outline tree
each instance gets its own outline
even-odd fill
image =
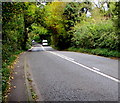
[[[36,8],[35,3],[29,3],[25,2],[27,3],[11,2],[4,2],[3,4],[2,2],[2,7],[3,11],[2,15],[3,17],[2,21],[3,27],[2,25],[3,29],[2,33],[3,35],[3,60],[7,59],[8,58],[10,57],[13,52],[18,50],[25,49],[26,49],[27,45],[28,33],[27,29],[34,21],[35,12]]]
[[[22,7],[23,11],[24,23],[24,38],[23,45],[22,46],[25,51],[26,49],[28,37],[28,28],[32,25],[30,24],[34,23],[35,19],[35,15],[36,11],[35,13],[36,9],[36,3],[33,3],[27,2],[23,4],[23,9]]]
[[[86,18],[86,16],[87,12],[91,10],[91,5],[93,5],[89,2],[85,2],[81,3],[77,2],[71,2],[67,4],[64,10],[63,17],[64,15],[64,26],[67,33],[66,39],[67,43],[67,47],[69,47],[71,43],[71,38],[72,38],[75,31],[73,29],[77,23],[79,23],[85,20]]]
[[[52,44],[56,47],[60,47],[59,42],[60,42],[60,38],[58,38],[62,35],[65,35],[64,23],[62,22],[64,22],[63,17],[64,7],[65,9],[66,3],[64,2],[51,2],[53,3],[49,3],[45,6],[44,10],[44,14],[43,17],[42,17],[44,21],[43,21],[46,26],[47,29],[52,32],[52,37],[51,35],[52,40],[51,38]]]

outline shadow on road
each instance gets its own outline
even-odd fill
[[[40,44],[35,44],[31,47],[32,48],[27,51],[30,52],[35,52],[48,51],[57,51],[50,46],[43,46]]]

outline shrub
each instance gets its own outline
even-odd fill
[[[76,47],[85,48],[107,48],[111,50],[116,50],[118,49],[118,45],[119,41],[118,40],[118,36],[115,32],[115,28],[113,26],[112,20],[111,22],[109,19],[109,21],[93,24],[89,23],[85,23],[85,24],[81,26],[81,25],[74,28],[75,32],[74,31],[74,35],[72,39],[72,45]]]

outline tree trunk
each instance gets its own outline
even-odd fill
[[[28,32],[26,22],[26,18],[24,14],[24,35],[23,46],[22,45],[23,50],[26,50],[28,37]]]

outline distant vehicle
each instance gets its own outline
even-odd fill
[[[32,44],[34,45],[35,44],[35,40],[32,40]]]
[[[35,41],[36,40],[32,40],[33,44]]]
[[[42,44],[43,46],[47,46],[48,45],[48,41],[46,40],[42,40]]]

